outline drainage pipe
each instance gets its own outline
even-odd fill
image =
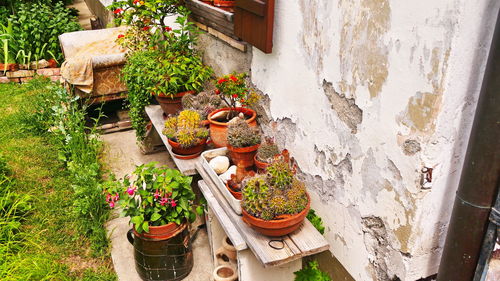
[[[462,173],[455,200],[437,278],[438,281],[468,281],[473,279],[482,243],[488,223],[488,219],[492,205],[496,197],[500,171],[500,44],[500,20],[497,16],[496,25],[480,94],[465,158]]]

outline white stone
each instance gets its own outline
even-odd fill
[[[225,156],[218,156],[210,160],[209,164],[210,166],[218,175],[223,173],[227,171],[229,167],[229,158]]]
[[[236,169],[237,169],[236,165],[232,165],[234,166],[229,167],[229,169],[218,177],[225,183],[230,179],[232,174],[236,174]]]

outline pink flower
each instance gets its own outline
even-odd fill
[[[117,192],[116,194],[113,198],[113,201],[115,201],[119,200],[119,195]]]
[[[109,202],[111,198],[111,194],[107,193],[109,194],[106,194],[106,202]]]
[[[114,208],[115,206],[115,204],[112,200],[110,203],[109,201],[109,206],[110,208]]]
[[[158,191],[157,189],[156,192],[154,194],[154,198],[157,200],[161,195]]]
[[[162,198],[160,202],[160,205],[164,206],[167,202],[168,204],[168,198]]]
[[[173,200],[172,200],[170,204],[171,204],[171,207],[173,207],[177,206],[176,202]]]
[[[129,187],[126,192],[131,196],[134,195],[136,188],[132,186],[129,186]]]

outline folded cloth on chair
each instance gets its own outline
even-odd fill
[[[126,30],[122,27],[119,28],[76,32],[61,35],[70,38],[68,39],[63,37],[65,44],[68,40],[68,44],[64,47],[66,59],[61,66],[61,76],[67,82],[75,86],[85,93],[91,93],[93,88],[94,80],[93,69],[108,67],[124,63],[126,50],[119,46],[115,41],[119,34],[123,34]],[[99,33],[99,36],[91,36],[91,33]],[[78,46],[76,46],[75,42],[78,42]]]

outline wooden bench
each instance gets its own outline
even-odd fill
[[[239,281],[264,280],[282,281],[295,279],[293,272],[302,269],[301,258],[307,256],[322,252],[329,249],[329,245],[325,238],[321,235],[307,219],[297,231],[281,238],[283,242],[272,242],[281,249],[275,249],[270,246],[270,241],[279,239],[268,237],[258,233],[244,223],[241,217],[235,213],[202,166],[200,157],[189,160],[182,160],[174,157],[167,139],[162,133],[164,126],[163,113],[159,105],[146,106],[146,112],[160,137],[178,168],[184,175],[192,175],[199,174],[203,180],[198,181],[198,185],[208,204],[209,215],[207,225],[212,252],[214,259],[216,250],[221,246],[223,237],[227,235],[238,252]]]

